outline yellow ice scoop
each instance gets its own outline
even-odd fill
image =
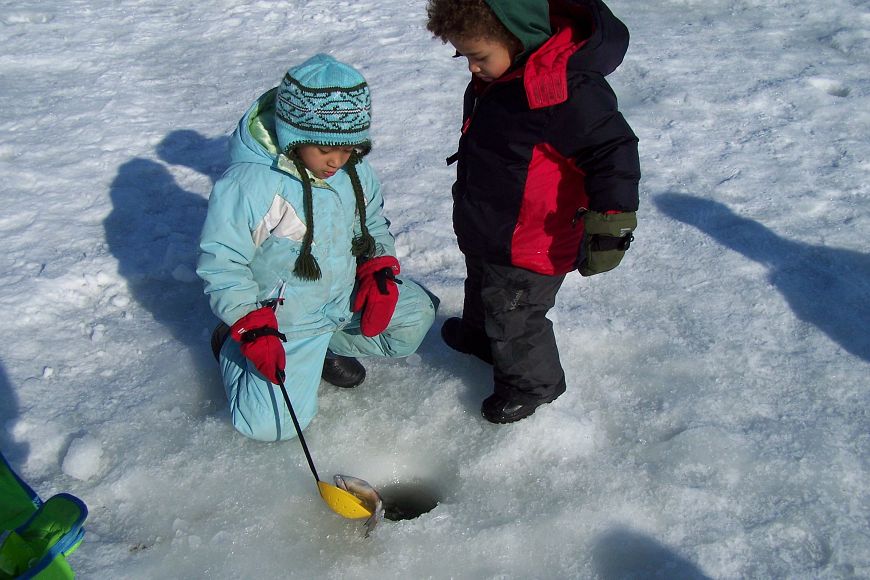
[[[372,512],[367,508],[361,499],[351,493],[336,486],[325,482],[318,479],[317,484],[322,498],[327,505],[336,513],[348,519],[357,519],[368,518],[372,516]]]
[[[352,519],[372,518],[376,506],[367,507],[361,499],[350,492],[323,481],[319,477],[314,464],[283,381],[283,376],[279,376],[280,381],[280,388],[310,468],[316,480],[320,495],[329,508],[337,514],[345,518]]]

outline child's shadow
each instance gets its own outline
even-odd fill
[[[144,158],[137,158],[122,164],[111,186],[112,211],[105,221],[104,226],[109,249],[118,261],[119,273],[126,277],[132,297],[148,310],[156,320],[168,328],[176,339],[207,355],[193,357],[198,364],[207,365],[211,357],[207,337],[203,338],[203,329],[216,323],[202,292],[202,285],[195,273],[198,240],[207,209],[207,197],[186,190],[177,183],[167,165]],[[187,167],[203,175],[213,184],[228,163],[227,138],[208,139],[193,131],[174,131],[157,146],[157,155],[165,163]]]
[[[631,578],[667,578],[693,580],[710,580],[708,576],[697,566],[653,539],[637,532],[622,528],[616,528],[603,535],[596,540],[592,553],[594,563],[599,576],[605,580]]]
[[[19,417],[18,400],[12,389],[2,365],[0,365],[0,449],[8,460],[20,463],[25,463],[29,450],[28,443],[15,443],[9,433],[9,427],[13,421]]]
[[[726,206],[717,202],[683,194],[669,193],[657,197],[654,202],[666,215],[702,230],[718,242],[768,267],[770,281],[784,296],[797,317],[816,326],[847,351],[870,362],[870,303],[866,300],[870,293],[870,255],[849,250],[804,244],[783,239],[758,222],[736,215]]]

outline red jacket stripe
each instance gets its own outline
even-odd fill
[[[578,254],[584,231],[582,220],[575,219],[578,209],[589,206],[584,185],[585,174],[571,160],[564,157],[548,144],[543,143],[535,146],[532,153],[518,217],[511,243],[511,261],[513,265],[544,274],[554,275],[563,274],[575,268]]]

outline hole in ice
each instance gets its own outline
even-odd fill
[[[441,499],[437,493],[429,486],[423,483],[417,482],[413,483],[399,483],[379,489],[384,505],[384,517],[389,520],[394,521],[414,519],[432,510],[440,503]]]

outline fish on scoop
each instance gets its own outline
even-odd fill
[[[341,489],[350,493],[361,500],[365,506],[373,514],[366,520],[365,525],[366,530],[365,537],[368,537],[371,532],[384,517],[384,506],[382,498],[375,488],[365,481],[355,477],[344,475],[334,475],[334,481],[336,486]]]

